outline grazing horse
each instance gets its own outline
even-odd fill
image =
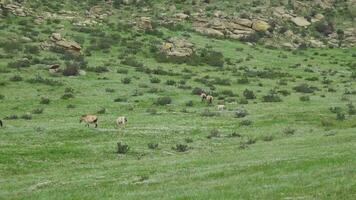
[[[200,94],[201,99],[202,103],[205,99],[206,101],[207,95],[207,94],[203,92]]]
[[[0,120],[0,127],[3,127],[3,122],[4,121]]]
[[[127,118],[125,116],[121,116],[117,118],[116,121],[117,127],[121,126],[119,125],[123,125],[127,122]]]
[[[94,125],[95,123],[95,128],[97,128],[98,124],[97,125],[98,119],[98,117],[94,115],[90,115],[86,114],[87,115],[82,115],[80,119],[80,123],[84,121],[87,124],[85,125],[89,127],[89,124],[93,123]]]
[[[214,96],[208,95],[206,98],[206,99],[209,105],[210,104],[212,103],[214,98],[212,97]]]

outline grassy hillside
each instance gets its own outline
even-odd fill
[[[302,48],[290,50],[268,46],[258,43],[254,44],[223,38],[214,38],[201,35],[192,30],[189,21],[165,24],[151,15],[153,30],[142,30],[134,23],[142,14],[139,7],[122,5],[118,8],[111,8],[113,13],[98,23],[86,26],[75,25],[82,16],[75,20],[46,18],[41,21],[33,14],[22,17],[10,14],[0,18],[0,117],[5,125],[0,130],[0,199],[354,199],[356,195],[356,161],[355,157],[356,149],[356,72],[355,47],[341,48]],[[192,57],[182,59],[162,58],[159,51],[160,45],[172,37],[183,38],[195,45]],[[73,8],[71,0],[46,6],[41,0],[22,3],[33,9],[38,2],[38,12],[68,10],[77,10],[80,16],[98,1],[82,2]],[[65,40],[77,42],[81,47],[80,52],[54,46],[49,38],[58,32]],[[99,119],[98,128],[78,123],[82,114],[96,114]],[[199,95],[200,90],[215,96],[212,105],[202,102]],[[118,116],[127,116],[128,124],[116,128],[115,120]],[[56,73],[49,72],[49,65],[60,64],[60,71]],[[163,3],[155,0],[148,8],[158,7]],[[191,5],[177,3],[176,7],[183,10]],[[226,109],[220,112],[216,105],[225,105]],[[222,6],[213,1],[210,6]],[[42,48],[47,43],[53,46]]]

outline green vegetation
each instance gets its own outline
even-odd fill
[[[164,1],[148,1],[136,6],[128,6],[116,0],[113,5],[115,12],[97,24],[80,26],[68,20],[47,19],[38,24],[35,16],[19,17],[12,14],[3,14],[0,32],[0,116],[4,123],[0,130],[0,199],[300,199],[353,199],[356,194],[356,134],[356,74],[355,47],[345,48],[312,48],[288,50],[272,48],[259,43],[252,45],[236,40],[203,36],[191,30],[188,22],[158,25],[155,20],[161,17],[159,12],[149,14],[153,19],[153,30],[142,30],[122,19],[129,18],[143,6],[163,7]],[[191,58],[182,62],[173,59],[162,62],[157,56],[157,46],[172,37],[186,38],[197,50]],[[38,8],[37,12],[49,11],[54,12],[73,9],[81,12],[103,1],[93,0],[79,3],[74,9],[71,1],[27,1],[26,5]],[[80,53],[61,48],[40,48],[53,32],[60,32],[64,38],[78,42],[81,47]],[[98,116],[98,128],[88,127],[79,123],[80,115],[93,114]],[[199,2],[174,0],[165,3],[175,3],[176,9],[185,13],[193,12],[191,6]],[[205,5],[207,10],[229,9],[230,1],[218,3],[213,0]],[[330,24],[321,22],[313,27],[319,34],[328,34]],[[261,1],[241,1],[235,9],[240,12],[244,4],[257,9]],[[211,106],[200,98],[201,91],[215,97]],[[127,124],[117,127],[115,121],[119,115],[129,118]],[[59,72],[50,72],[49,67],[56,64],[60,66]],[[258,40],[263,36],[256,34],[245,40]],[[220,112],[216,105],[225,105],[226,109]],[[343,13],[340,17],[346,17],[351,14]]]

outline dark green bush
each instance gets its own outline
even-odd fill
[[[126,144],[119,142],[117,144],[117,153],[120,154],[126,154],[129,150],[129,146]]]
[[[170,97],[166,96],[164,97],[160,97],[156,100],[155,104],[157,105],[161,105],[161,106],[169,104],[173,101],[172,100]]]

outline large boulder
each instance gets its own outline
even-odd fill
[[[152,24],[151,18],[149,17],[141,17],[138,22],[138,27],[145,30],[151,30],[153,29]]]
[[[236,18],[238,19],[234,19],[233,22],[242,26],[248,27],[251,28],[253,23],[250,19]]]
[[[223,37],[224,35],[224,33],[218,30],[216,30],[212,28],[201,27],[197,27],[196,29],[195,27],[195,31],[196,31],[202,34],[203,35],[218,37]]]
[[[160,50],[160,52],[164,55],[168,57],[181,58],[191,57],[194,53],[194,45],[185,39],[183,38],[179,38],[175,37],[169,39],[161,45]]]
[[[74,41],[64,39],[61,35],[60,33],[52,33],[50,40],[57,46],[64,48],[68,50],[71,50],[76,52],[80,52],[81,48],[80,44]]]
[[[310,25],[311,23],[308,21],[303,17],[293,17],[295,18],[291,18],[291,21],[296,25],[301,27],[305,27]]]
[[[270,25],[266,22],[261,20],[257,20],[255,21],[254,21],[252,25],[252,29],[256,31],[263,32],[267,31],[270,27]]]

